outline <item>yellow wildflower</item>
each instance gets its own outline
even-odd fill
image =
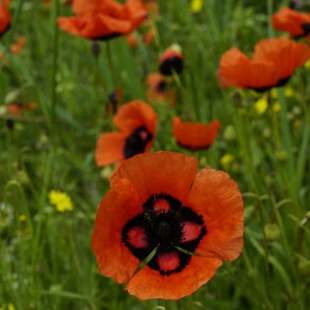
[[[310,60],[309,60],[305,63],[304,67],[305,65],[305,68],[310,69]]]
[[[3,307],[0,307],[0,310],[15,310],[15,308],[13,304],[11,303],[7,303],[9,304],[4,304]]]
[[[285,97],[290,98],[294,96],[295,95],[294,90],[290,87],[286,87],[284,91],[284,93]]]
[[[268,106],[267,96],[266,98],[265,96],[261,98],[254,104],[254,110],[259,114],[264,114]]]
[[[191,10],[193,13],[197,13],[201,11],[203,6],[203,0],[192,0],[191,3]]]
[[[20,215],[19,217],[19,221],[23,222],[24,221],[26,220],[26,216],[24,215]]]
[[[72,211],[73,209],[73,204],[71,198],[65,193],[59,191],[51,190],[49,193],[49,199],[51,204],[56,206],[56,210],[60,212],[68,211]]]
[[[235,159],[233,155],[229,153],[228,153],[223,156],[222,156],[220,160],[220,164],[225,168],[223,169],[228,169],[231,164],[233,163],[234,159]]]
[[[279,112],[281,110],[281,106],[280,102],[276,101],[278,102],[273,103],[272,108],[273,112]]]
[[[278,95],[277,88],[272,88],[271,91],[271,97],[275,99],[276,97],[277,99]]]

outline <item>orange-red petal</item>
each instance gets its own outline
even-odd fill
[[[9,0],[2,0],[0,4],[0,37],[9,27],[11,22],[11,18],[10,13],[8,9],[9,4]]]
[[[126,138],[126,134],[117,132],[113,133],[112,132],[101,135],[97,141],[97,144],[95,152],[95,161],[98,166],[104,166],[109,165],[115,162],[121,161],[125,159],[124,154],[124,147]]]
[[[284,7],[279,11],[272,15],[272,22],[274,29],[284,31],[288,33],[293,37],[298,37],[306,35],[304,30],[301,25],[305,24],[310,23],[310,14],[308,13],[304,13],[298,12],[287,7]]]
[[[191,208],[198,214],[202,215],[208,233],[203,237],[195,251],[195,253],[203,256],[216,258],[230,261],[235,259],[240,255],[243,244],[243,203],[241,194],[235,181],[231,180],[229,175],[224,172],[210,169],[204,169],[197,175],[186,201],[185,205]]]
[[[278,81],[284,78],[290,77],[293,73],[296,68],[305,64],[310,57],[310,49],[306,44],[302,43],[298,43],[292,40],[281,37],[270,39],[265,39],[258,42],[255,47],[253,58],[253,60],[263,61],[264,60],[268,60],[272,62],[277,71],[277,76]]]
[[[118,110],[117,113],[114,117],[113,121],[115,126],[124,133],[129,134],[133,133],[136,129],[142,126],[146,127],[148,132],[154,135],[156,130],[158,117],[152,108],[141,100],[135,100],[122,105]]]
[[[100,203],[94,226],[94,230],[92,236],[92,249],[95,254],[100,272],[108,277],[112,277],[116,282],[121,283],[128,282],[138,267],[140,262],[122,242],[122,229],[130,218],[142,213],[141,203],[134,189],[128,180],[118,180],[104,197]]]
[[[182,146],[191,150],[207,148],[213,143],[216,137],[221,124],[220,121],[216,120],[212,121],[210,124],[206,125],[202,123],[198,122],[182,122],[180,117],[173,117],[173,135],[176,141]]]
[[[188,265],[180,272],[166,276],[161,276],[158,271],[153,270],[147,266],[144,267],[131,279],[126,288],[130,294],[137,296],[141,300],[156,298],[168,299],[175,300],[191,294],[197,290],[201,286],[209,281],[211,277],[213,277],[217,269],[222,263],[220,260],[212,258],[198,257],[192,256]]]
[[[185,198],[195,177],[198,166],[198,162],[196,158],[179,153],[167,152],[157,152],[140,155],[137,155],[127,160],[121,165],[119,167],[111,177],[111,185],[119,179],[125,178],[131,181],[142,202],[145,202],[153,194],[165,193],[172,196],[182,202]]]
[[[271,62],[267,60],[263,60],[254,62],[247,58],[237,47],[233,47],[223,54],[221,58],[218,72],[218,76],[221,84],[223,87],[230,86],[245,88],[260,88],[277,84],[277,73]]]

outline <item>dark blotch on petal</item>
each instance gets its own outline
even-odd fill
[[[129,241],[128,233],[133,229],[137,227],[139,228],[142,226],[144,219],[144,214],[142,213],[138,215],[129,220],[123,228],[122,231],[122,240],[121,240],[129,249],[133,255],[141,261],[142,261],[154,250],[155,246],[153,247],[146,247],[142,248],[142,247],[137,248],[133,246],[132,245]]]
[[[161,74],[168,76],[171,76],[175,71],[178,75],[183,69],[183,59],[179,57],[173,56],[172,56],[168,58],[161,63],[160,62],[159,70]]]
[[[152,139],[153,135],[146,130],[148,129],[144,126],[140,126],[142,127],[137,128],[133,133],[126,138],[124,149],[124,157],[127,159],[133,157],[133,156],[144,152],[145,148],[148,143]]]

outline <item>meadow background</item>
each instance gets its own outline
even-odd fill
[[[12,27],[0,40],[0,50],[2,54],[0,74],[0,252],[0,308],[9,310],[48,309],[106,309],[113,310],[172,309],[310,309],[310,287],[309,184],[310,153],[309,138],[310,121],[309,108],[309,66],[297,70],[287,85],[269,97],[270,105],[263,111],[257,102],[261,97],[251,92],[220,88],[217,71],[221,55],[233,45],[250,54],[257,42],[264,38],[287,35],[272,30],[269,16],[290,1],[205,0],[200,12],[191,12],[191,0],[158,1],[160,15],[152,21],[157,34],[148,47],[141,42],[141,30],[137,30],[138,46],[130,48],[124,36],[100,43],[101,51],[97,59],[91,52],[92,42],[60,31],[55,21],[57,16],[72,15],[70,6],[56,0],[49,2],[34,0],[11,0],[10,9],[13,20]],[[184,69],[174,87],[178,100],[172,108],[164,101],[152,106],[160,117],[155,142],[151,151],[166,150],[191,154],[199,159],[200,168],[210,167],[226,171],[238,184],[244,198],[245,216],[244,248],[239,258],[233,262],[225,262],[213,278],[191,296],[172,303],[159,300],[141,301],[125,292],[123,286],[100,274],[90,244],[94,221],[99,202],[109,187],[108,178],[114,167],[103,168],[96,167],[94,159],[96,140],[104,132],[114,130],[111,116],[104,115],[109,93],[118,87],[123,88],[122,101],[127,102],[139,98],[147,102],[145,79],[148,73],[158,71],[158,62],[162,52],[175,42],[183,48]],[[180,115],[192,121],[208,123],[216,118],[222,123],[218,138],[209,149],[191,152],[178,146],[173,137],[171,121],[174,115]],[[52,190],[64,192],[72,198],[73,210],[60,212],[50,202],[48,194]],[[8,104],[35,102],[38,108],[14,116],[5,112]],[[11,53],[10,47],[20,35],[26,38],[25,47],[17,54]],[[108,60],[109,48],[115,68],[115,77],[111,72]],[[280,110],[282,101],[286,103],[287,111]]]

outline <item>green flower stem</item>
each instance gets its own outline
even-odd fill
[[[189,303],[189,310],[193,310],[193,294],[192,294],[188,297]]]
[[[107,56],[110,69],[111,77],[112,77],[113,85],[114,90],[116,90],[118,86],[118,83],[115,69],[113,61],[111,48],[110,43],[108,40],[106,43]]]
[[[176,70],[172,70],[172,76],[174,80],[182,95],[182,97],[186,104],[188,108],[188,112],[193,111],[194,111],[195,115],[194,119],[195,121],[199,121],[199,111],[196,106],[197,105],[194,105],[192,101],[189,97],[189,93],[185,88],[179,76],[175,71]]]
[[[287,117],[287,105],[284,93],[284,88],[282,87],[283,88],[278,88],[278,98],[281,105],[280,118],[281,116],[281,128],[282,144],[286,153],[286,171],[288,178],[290,181],[290,189],[292,192],[292,183],[294,179],[294,162],[292,150],[292,141],[289,121]],[[295,193],[291,193],[295,196]]]
[[[11,180],[5,185],[4,190],[4,199],[5,205],[7,205],[8,197],[7,199],[9,189],[12,187],[16,187],[18,190],[22,201],[22,205],[23,209],[22,211],[25,215],[26,217],[26,221],[30,231],[31,237],[33,234],[33,226],[31,218],[30,213],[25,195],[24,191],[20,183],[14,180]]]
[[[268,21],[269,19],[268,28],[268,34],[269,38],[275,37],[274,36],[274,32],[272,24],[272,20],[271,18],[273,14],[273,0],[267,0],[267,14],[269,18]]]
[[[58,126],[56,119],[56,115],[57,95],[57,90],[56,92],[57,82],[56,78],[58,67],[59,45],[59,28],[56,21],[58,15],[59,9],[59,0],[54,0],[53,13],[53,62],[52,71],[51,92],[51,113],[52,135],[52,143],[55,148],[55,126]]]
[[[245,193],[241,196],[246,197],[250,197],[255,199],[257,203],[260,222],[262,234],[263,236],[263,246],[265,254],[265,265],[267,277],[268,288],[269,296],[273,296],[273,287],[271,282],[271,278],[269,264],[268,262],[269,258],[268,240],[264,229],[265,225],[264,216],[264,207],[260,198],[260,197],[254,194],[250,193]]]

